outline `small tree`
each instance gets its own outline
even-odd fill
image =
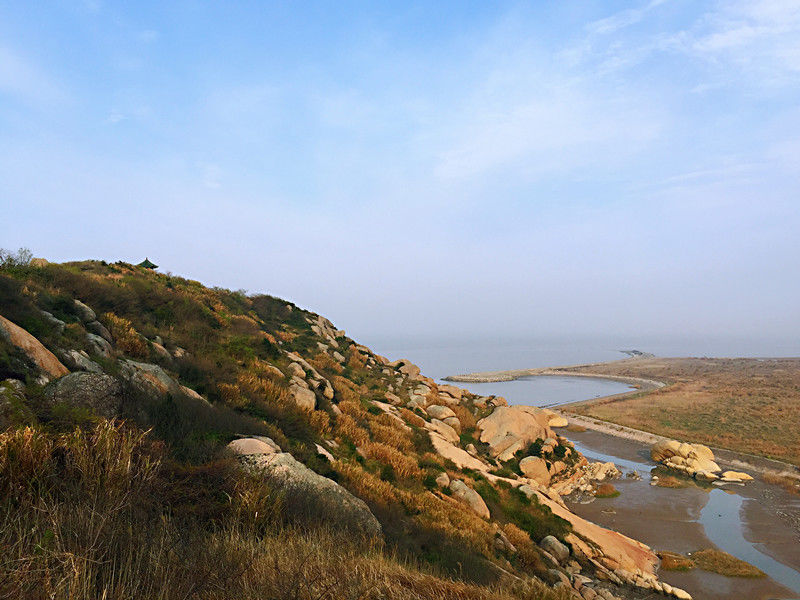
[[[27,248],[19,248],[16,253],[0,248],[0,268],[8,269],[18,267],[25,267],[29,266],[33,257],[31,250]]]

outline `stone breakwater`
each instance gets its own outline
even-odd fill
[[[603,379],[625,383],[637,387],[636,391],[627,393],[639,393],[645,391],[650,391],[664,387],[666,383],[642,378],[581,372],[577,373],[570,369],[590,367],[597,363],[592,364],[549,368],[538,368],[514,370],[487,372],[478,372],[466,374],[453,375],[442,378],[446,381],[466,383],[484,383],[513,381],[524,377],[537,376],[561,376]]]

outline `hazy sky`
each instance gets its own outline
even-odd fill
[[[165,270],[224,287],[277,294],[321,313],[356,337],[381,334],[676,333],[800,336],[800,3],[795,0],[597,2],[296,2],[9,2],[0,0],[0,247],[29,246],[36,255],[59,261],[89,258],[138,261],[147,255]]]

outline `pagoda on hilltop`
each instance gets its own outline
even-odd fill
[[[158,268],[158,265],[152,263],[146,256],[145,260],[140,263],[135,266],[137,266],[152,270]]]

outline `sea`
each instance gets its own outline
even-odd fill
[[[663,357],[749,357],[753,358],[800,357],[800,339],[784,339],[749,337],[712,337],[708,336],[684,337],[561,337],[496,338],[457,336],[399,336],[361,335],[359,339],[374,351],[392,360],[405,358],[418,365],[424,374],[440,382],[446,376],[476,372],[553,367],[619,360],[629,357],[625,352],[635,350]],[[549,376],[537,376],[506,382],[455,384],[478,394],[503,396],[511,404],[524,404],[536,406],[551,406],[620,393],[632,389],[624,383],[597,378]]]

